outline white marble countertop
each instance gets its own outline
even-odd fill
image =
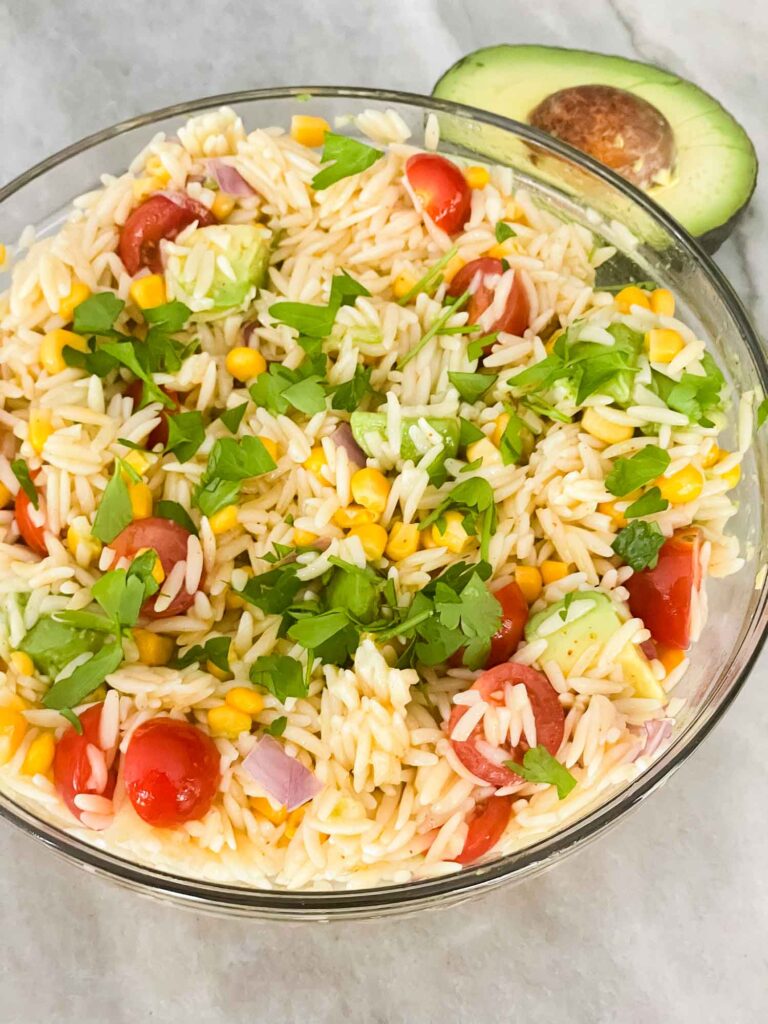
[[[616,829],[545,876],[447,911],[379,923],[297,926],[214,919],[150,902],[76,870],[7,826],[0,827],[0,1024],[127,1022],[369,1022],[496,1021],[553,1022],[753,1022],[767,1018],[768,878],[764,869],[768,830],[765,808],[768,657],[764,657],[729,716],[668,785]],[[427,92],[440,73],[466,51],[501,41],[580,46],[654,61],[700,82],[739,117],[767,159],[765,54],[768,50],[768,14],[755,2],[705,3],[700,0],[611,0],[483,3],[454,0],[241,0],[105,3],[92,0],[6,0],[0,7],[0,65],[3,69],[3,101],[0,105],[0,182],[85,134],[134,114],[190,98],[248,87],[318,83],[384,86]],[[761,274],[768,272],[764,246],[768,205],[759,193],[739,229],[717,257],[761,325],[768,310]]]

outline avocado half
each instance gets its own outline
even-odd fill
[[[653,66],[616,56],[547,46],[506,44],[479,50],[461,59],[441,77],[432,95],[486,110],[536,126],[589,153],[641,187],[712,252],[726,239],[754,191],[758,166],[754,147],[744,129],[715,99],[694,84]]]

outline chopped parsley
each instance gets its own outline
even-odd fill
[[[210,638],[202,645],[195,645],[177,659],[174,665],[178,668],[183,668],[193,664],[198,663],[204,666],[210,661],[215,667],[225,673],[230,672],[229,656],[231,637],[219,636]]]
[[[617,458],[605,480],[606,489],[615,496],[622,497],[655,480],[666,470],[670,463],[670,457],[667,451],[654,444],[650,444],[640,449],[634,456]]]
[[[495,231],[495,237],[498,243],[502,243],[510,238],[516,237],[517,233],[510,225],[503,221],[496,222]]]
[[[128,570],[120,569],[108,571],[92,585],[91,593],[93,597],[106,614],[112,631],[119,637],[123,630],[136,626],[144,601],[158,592],[159,584],[152,574],[158,555],[154,549],[149,549],[134,558]]]
[[[344,305],[354,304],[355,299],[359,296],[370,296],[370,291],[344,271],[332,278],[328,304],[324,306],[298,302],[284,301],[276,303],[269,307],[269,313],[277,321],[293,328],[302,336],[312,339],[323,339],[329,336],[340,308]]]
[[[245,414],[248,402],[243,403],[227,410],[219,417],[221,421],[232,434],[236,434]]]
[[[655,567],[658,561],[658,552],[666,540],[657,523],[650,523],[645,520],[636,519],[618,533],[612,545],[613,549],[622,560],[636,571]]]
[[[704,353],[700,359],[704,371],[702,375],[684,372],[680,380],[676,381],[655,369],[652,374],[652,389],[665,403],[667,407],[688,417],[689,421],[707,427],[713,426],[711,414],[722,409],[722,393],[725,381],[722,373],[709,353]]]
[[[198,529],[188,512],[180,503],[170,500],[161,500],[156,503],[154,513],[158,517],[167,519],[175,522],[194,535],[198,534]]]
[[[362,172],[382,158],[383,152],[349,137],[326,131],[321,159],[322,164],[328,164],[312,178],[312,187],[316,190],[320,191],[345,178]]]
[[[445,525],[445,513],[450,510],[460,511],[463,516],[462,524],[467,533],[477,535],[480,540],[481,559],[487,562],[490,539],[496,529],[496,513],[493,489],[485,478],[477,477],[462,482],[454,487],[433,512],[420,522],[421,531],[436,523],[439,530],[443,530]]]
[[[92,529],[92,535],[99,540],[107,544],[114,540],[122,530],[132,522],[133,516],[129,491],[123,476],[125,465],[122,460],[116,458],[113,474],[105,489],[95,517]]]
[[[473,373],[457,372],[449,371],[448,376],[450,382],[456,389],[463,400],[471,404],[479,400],[495,383],[499,374]]]
[[[231,438],[221,438],[216,441],[209,456],[206,469],[193,495],[193,502],[208,518],[227,505],[234,503],[238,498],[244,481],[276,469],[276,464],[260,439],[255,436],[247,436],[238,440]]]
[[[110,290],[91,295],[81,303],[75,307],[72,328],[73,332],[86,336],[108,336],[114,333],[114,324],[126,304]]]
[[[529,783],[542,783],[555,786],[560,800],[565,799],[577,784],[577,781],[567,768],[555,759],[543,745],[538,745],[525,752],[522,766],[510,760],[504,762],[505,766]]]
[[[627,519],[630,519],[649,515],[663,511],[667,509],[669,505],[668,499],[662,498],[659,487],[652,487],[643,495],[632,503],[626,510],[624,514]]]
[[[305,677],[303,665],[297,659],[284,655],[267,655],[258,657],[250,667],[249,676],[251,682],[262,687],[272,694],[283,704],[289,697],[305,697],[308,693],[308,682]]]
[[[336,410],[343,410],[349,412],[353,412],[358,409],[364,399],[375,391],[370,384],[371,368],[358,365],[352,378],[342,383],[328,388],[331,396],[331,407]]]
[[[508,420],[502,433],[499,446],[503,464],[508,465],[512,464],[517,465],[521,464],[526,453],[530,449],[532,438],[532,432],[526,423],[510,408],[507,412]]]
[[[287,716],[280,716],[275,718],[270,725],[266,726],[264,731],[269,735],[276,737],[282,736],[287,725]]]
[[[190,461],[205,440],[205,428],[201,412],[195,410],[168,415],[168,441],[166,445],[166,452],[173,452],[181,463]]]
[[[72,708],[83,702],[105,679],[107,675],[115,671],[123,661],[123,652],[122,645],[118,640],[104,646],[87,661],[79,666],[68,676],[55,682],[43,697],[42,702],[45,707],[58,710]]]

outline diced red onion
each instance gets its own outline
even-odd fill
[[[255,195],[255,191],[236,169],[218,159],[209,159],[206,164],[209,174],[215,179],[222,191],[232,196],[243,197]]]
[[[644,726],[646,733],[646,740],[645,745],[642,751],[642,756],[647,757],[653,756],[666,741],[671,738],[673,730],[673,721],[670,719],[659,719],[644,722]]]
[[[655,643],[651,638],[639,644],[640,648],[649,660],[655,660],[658,656],[658,652]]]
[[[242,331],[243,339],[246,345],[248,345],[252,334],[259,326],[258,322],[253,321],[243,324]]]
[[[362,468],[366,466],[366,458],[365,454],[354,438],[349,423],[343,421],[330,436],[331,441],[337,446],[343,448],[347,453],[348,459],[350,463]]]
[[[287,754],[281,744],[269,736],[264,736],[243,761],[243,766],[260,786],[280,804],[290,811],[309,801],[322,789],[322,785],[315,776],[296,759]]]

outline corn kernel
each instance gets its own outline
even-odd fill
[[[485,254],[488,257],[496,259],[503,259],[510,255],[512,250],[511,239],[505,241],[500,243],[496,243],[487,250]]]
[[[416,284],[418,280],[406,273],[401,273],[394,280],[392,286],[394,297],[399,300],[409,293]]]
[[[729,453],[719,448],[717,444],[713,444],[706,454],[701,459],[701,468],[708,469],[712,467]]]
[[[303,462],[303,467],[316,476],[321,483],[327,484],[327,481],[321,472],[323,468],[327,466],[327,461],[325,453],[322,446],[315,446],[311,451],[310,456]]]
[[[47,731],[37,736],[32,742],[27,751],[20,771],[24,774],[32,776],[39,774],[44,775],[49,771],[53,763],[55,752],[55,741],[53,732]]]
[[[142,309],[148,309],[163,305],[168,301],[164,276],[160,274],[151,274],[134,280],[129,287],[129,293],[134,302]]]
[[[350,529],[354,527],[373,523],[378,515],[371,510],[359,505],[352,504],[343,508],[339,508],[334,514],[332,518],[334,523],[343,529]]]
[[[302,805],[289,813],[286,821],[286,825],[284,835],[284,839],[289,840],[293,838],[305,814],[307,805]]]
[[[41,410],[34,409],[30,411],[29,422],[29,440],[32,447],[37,454],[41,454],[47,439],[53,432],[48,413]]]
[[[44,336],[40,346],[39,357],[42,366],[50,376],[61,372],[67,368],[63,355],[63,348],[69,347],[81,352],[89,351],[85,339],[74,333],[63,329],[55,329]]]
[[[502,438],[509,422],[509,415],[506,413],[502,413],[496,418],[495,422],[494,429],[491,435],[491,442],[498,448],[501,444]]]
[[[160,558],[154,548],[143,547],[139,549],[134,557],[138,557],[151,550],[156,555],[153,565],[151,575],[160,586],[165,579],[165,572]]]
[[[275,809],[267,798],[261,797],[250,797],[249,800],[250,805],[253,810],[264,817],[276,826],[282,825],[286,821],[288,814],[287,809],[283,806]]]
[[[163,666],[168,664],[173,656],[175,648],[175,644],[172,638],[160,635],[141,628],[134,628],[132,632],[133,639],[136,645],[140,663],[149,666]]]
[[[219,535],[234,529],[238,526],[238,509],[236,504],[229,504],[212,515],[209,519],[209,524],[213,533]]]
[[[152,493],[148,485],[143,482],[128,484],[128,489],[131,505],[133,519],[138,520],[148,518],[152,515],[153,505]]]
[[[612,501],[599,503],[597,507],[597,511],[602,514],[609,516],[612,522],[612,529],[617,530],[626,527],[628,522],[624,514],[617,509],[616,503]]]
[[[226,704],[242,712],[251,716],[259,714],[264,708],[264,701],[261,695],[254,690],[247,687],[235,687],[228,691],[225,697]]]
[[[544,584],[548,585],[561,579],[568,575],[569,568],[567,563],[551,560],[546,560],[541,563],[540,570]]]
[[[147,454],[139,450],[133,449],[128,452],[122,461],[139,475],[143,475],[150,466],[151,461]]]
[[[515,568],[515,581],[529,604],[537,600],[541,593],[543,585],[542,576],[540,570],[534,566],[520,565]]]
[[[655,328],[645,333],[645,345],[650,362],[669,364],[683,348],[685,344],[683,338],[676,330],[663,328]]]
[[[675,311],[675,299],[673,295],[669,290],[662,288],[658,288],[651,292],[650,299],[651,310],[658,315],[663,316],[673,316]]]
[[[249,732],[252,726],[252,720],[251,716],[231,706],[226,704],[210,709],[207,713],[207,719],[209,727],[214,735],[225,736],[235,740],[242,732]]]
[[[381,514],[385,509],[391,486],[389,481],[378,469],[370,468],[363,468],[353,474],[350,481],[350,487],[353,498],[356,502],[377,515]]]
[[[65,322],[71,322],[73,318],[75,308],[83,302],[91,295],[91,291],[86,285],[79,281],[74,281],[67,296],[61,300],[59,307],[59,315],[63,318]]]
[[[450,284],[457,273],[466,265],[466,261],[457,255],[452,257],[443,269],[443,279],[446,284]]]
[[[630,314],[632,306],[638,306],[644,309],[651,310],[651,305],[648,296],[644,291],[635,286],[629,286],[621,290],[615,297],[615,302],[619,312],[626,314]]]
[[[299,144],[312,148],[324,145],[325,133],[331,130],[330,124],[322,117],[307,115],[292,115],[290,135]]]
[[[467,446],[466,453],[468,462],[474,462],[478,459],[482,459],[482,466],[491,466],[500,464],[502,460],[498,449],[489,438],[486,437]]]
[[[412,555],[420,548],[420,537],[418,525],[414,523],[406,524],[397,521],[390,529],[388,541],[385,550],[386,556],[392,561],[400,561]]]
[[[668,477],[659,477],[655,482],[659,489],[662,497],[674,505],[687,503],[699,497],[703,488],[704,478],[700,470],[693,465],[689,465]]]
[[[350,531],[348,536],[356,536],[360,541],[367,560],[376,561],[382,557],[387,544],[388,537],[385,529],[379,524],[371,523],[353,527]]]
[[[6,706],[0,708],[0,765],[6,764],[15,754],[23,739],[28,727],[26,719],[20,711]]]
[[[293,542],[295,546],[307,546],[312,544],[318,539],[318,535],[312,532],[294,527],[293,534]]]
[[[606,418],[595,407],[590,407],[584,410],[581,423],[582,429],[597,439],[609,444],[616,444],[630,439],[634,434],[634,427],[616,423]]]
[[[727,489],[731,489],[737,485],[741,477],[741,466],[738,463],[725,473],[720,474],[719,478],[727,483]]]
[[[668,675],[679,666],[686,656],[685,651],[659,643],[656,643],[657,656],[664,667],[667,674]]]
[[[160,158],[156,155],[152,155],[146,160],[145,168],[148,174],[164,184],[167,184],[171,177],[170,173],[165,166]]]
[[[218,192],[213,201],[211,207],[211,211],[218,221],[224,221],[233,211],[236,205],[235,200],[232,196],[222,192]]]
[[[206,671],[220,681],[226,681],[232,678],[232,674],[230,671],[222,669],[211,660],[210,659],[206,661],[205,666]]]
[[[445,522],[442,530],[435,523],[431,528],[432,539],[437,546],[446,548],[454,554],[462,554],[470,541],[470,537],[463,525],[463,515],[457,511],[450,511],[445,513],[444,518]]]
[[[10,504],[12,495],[9,489],[0,481],[0,509],[4,509]]]
[[[267,452],[275,463],[277,463],[279,456],[279,449],[277,443],[272,439],[265,436],[259,435],[258,438],[260,440]]]
[[[67,545],[73,557],[86,567],[92,561],[100,555],[102,548],[101,542],[96,538],[88,534],[81,534],[72,524],[68,528],[66,537]],[[78,552],[82,558],[78,560]]]
[[[134,179],[132,183],[132,190],[134,198],[140,202],[153,193],[163,189],[166,183],[162,178],[156,177],[142,177],[144,178]]]
[[[490,174],[487,168],[480,166],[471,166],[466,168],[464,172],[465,180],[471,189],[483,189],[490,183]]]
[[[19,674],[26,676],[32,676],[34,673],[34,663],[27,653],[20,651],[15,651],[10,656],[10,663]]]
[[[420,543],[422,548],[429,550],[438,547],[433,538],[431,528],[420,530]]]

